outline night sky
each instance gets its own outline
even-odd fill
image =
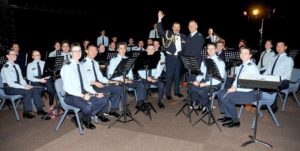
[[[58,40],[60,41],[66,39],[72,42],[82,42],[83,39],[90,39],[94,44],[100,30],[105,29],[108,36],[118,36],[119,40],[127,41],[129,36],[134,37],[136,42],[140,39],[146,40],[153,24],[157,21],[157,14],[158,10],[163,10],[166,14],[163,21],[165,28],[171,28],[172,22],[177,21],[181,23],[182,27],[182,33],[188,34],[187,23],[192,19],[198,21],[199,26],[198,31],[206,36],[208,27],[212,27],[216,33],[226,40],[227,47],[236,47],[239,39],[242,38],[246,39],[250,47],[257,49],[259,41],[259,30],[261,21],[259,17],[257,18],[243,16],[243,11],[249,9],[252,4],[258,4],[270,10],[269,19],[266,14],[264,33],[264,39],[269,38],[273,39],[274,41],[281,40],[287,41],[290,48],[299,48],[298,42],[300,33],[299,31],[300,24],[295,22],[300,19],[295,3],[287,0],[282,1],[276,0],[257,1],[253,0],[241,0],[223,1],[217,0],[197,1],[198,5],[193,1],[184,0],[179,3],[171,0],[167,1],[150,0],[138,1],[121,1],[123,2],[109,0],[106,4],[97,5],[93,0],[85,0],[80,2],[76,2],[69,0],[25,0],[21,1],[13,0],[8,0],[10,4],[16,4],[19,8],[14,10],[14,17],[16,22],[17,36],[17,41],[21,44],[21,48],[25,49],[29,51],[36,48],[42,51],[51,51],[52,47],[53,41]],[[275,13],[271,12],[275,7]],[[98,1],[99,4],[104,1]],[[28,10],[23,8],[29,7]]]

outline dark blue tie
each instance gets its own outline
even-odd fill
[[[277,62],[279,58],[279,54],[275,61],[272,68],[271,73],[272,76]]]
[[[261,69],[263,66],[263,60],[266,53],[266,52],[262,55],[261,62]]]
[[[240,69],[236,80],[237,80],[237,86],[239,86],[238,80],[242,70],[243,70],[244,65],[242,65]]]
[[[81,65],[77,64],[77,69],[80,80],[81,91],[83,95],[84,94],[86,93],[86,92],[84,88],[82,75],[80,70],[80,66]]]
[[[92,61],[93,70],[95,78],[95,81],[99,82],[98,77],[97,79],[96,69],[95,71],[94,61]]]
[[[38,76],[36,77],[41,78],[42,74],[40,64],[39,66],[39,62],[37,62]]]
[[[20,78],[19,73],[15,65],[13,65],[13,67],[15,70],[17,79],[16,83],[20,84]]]

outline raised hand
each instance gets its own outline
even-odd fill
[[[158,22],[162,22],[161,21],[164,16],[163,10],[162,12],[161,9],[158,13]]]

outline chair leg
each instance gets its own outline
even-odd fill
[[[13,104],[13,108],[17,121],[21,120],[19,119],[19,115],[17,110],[17,106],[15,104],[16,101],[19,101],[17,100],[11,100],[12,106]]]
[[[296,92],[293,92],[294,97],[299,107],[300,107],[300,103],[298,98],[296,94]],[[1,107],[0,109],[1,111]]]
[[[245,105],[241,105],[240,110],[238,114],[238,118],[240,119],[244,106]]]
[[[83,132],[81,124],[79,117],[78,112],[75,112],[76,119],[78,127],[79,127],[80,135],[83,135]]]
[[[268,110],[273,120],[278,128],[280,127],[280,125],[278,121],[271,108],[269,104],[267,107],[268,107]]]
[[[283,102],[283,99],[281,94],[279,93],[278,92],[279,99],[280,97],[281,102]]]
[[[66,110],[60,120],[55,130],[58,131],[61,126],[63,122],[66,117],[67,113],[68,115],[68,110]]]
[[[286,94],[285,95],[283,105],[282,107],[282,111],[284,111],[287,101],[288,97],[288,93]]]
[[[3,99],[0,105],[0,111],[1,111],[6,101],[6,99]]]

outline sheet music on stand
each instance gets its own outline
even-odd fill
[[[208,54],[206,46],[205,48],[203,48],[202,52],[201,50],[201,55],[203,59],[207,58]]]
[[[240,51],[232,50],[225,50],[227,51],[223,51],[225,56],[226,63],[231,62],[235,60],[239,60],[240,58]]]
[[[122,59],[120,63],[119,63],[110,79],[112,79],[116,77],[123,76],[124,73],[124,71],[126,76],[130,70],[134,64],[134,63],[136,59],[134,58],[125,58],[127,59]]]
[[[2,67],[7,61],[7,59],[5,55],[4,56],[0,56],[0,66],[2,69]]]
[[[184,66],[187,70],[191,70],[191,74],[198,75],[202,74],[200,70],[200,65],[199,67],[196,59],[194,56],[180,56],[180,57],[183,62]]]
[[[112,58],[117,57],[118,53],[119,52],[108,52],[106,57],[107,61],[111,60]]]
[[[209,74],[211,74],[213,78],[217,79],[218,80],[223,81],[223,80],[216,64],[212,59],[208,58],[207,57],[204,61],[205,64],[207,68]]]
[[[128,56],[130,58],[137,58],[141,53],[141,51],[137,51],[133,50],[132,51],[126,52],[126,56]]]
[[[57,71],[61,70],[62,67],[64,62],[64,56],[57,56],[55,57],[49,57],[45,62],[45,66],[44,68],[43,77],[53,76],[51,75]]]
[[[289,55],[291,57],[292,57],[293,61],[299,52],[299,50],[290,50]]]

